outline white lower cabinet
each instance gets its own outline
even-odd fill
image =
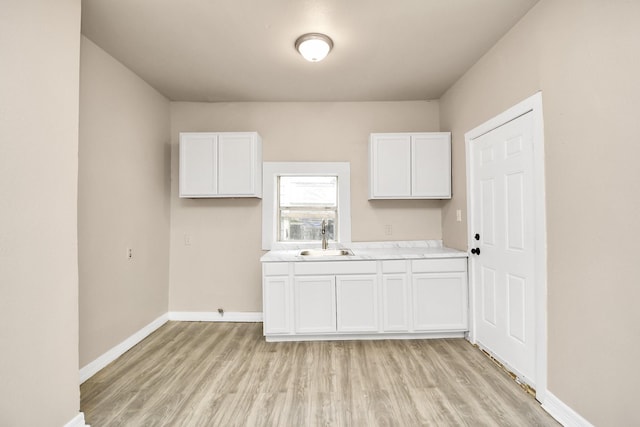
[[[353,276],[336,276],[336,283],[337,321],[337,330],[340,332],[374,332],[378,330],[377,302],[377,281],[375,275],[355,275]]]
[[[310,276],[308,277],[297,277],[294,279],[295,311],[295,332],[315,334],[336,331],[336,309],[335,276]]]
[[[289,301],[290,297],[290,282],[288,276],[264,277],[263,298],[264,334],[277,334],[288,333],[290,329]]]
[[[289,266],[290,263],[284,262],[277,263],[265,263],[262,265],[263,279],[263,331],[266,336],[277,334],[288,334],[292,331],[291,298],[291,280]]]
[[[381,261],[382,279],[382,315],[383,331],[390,332],[406,332],[410,330],[410,318],[411,308],[409,304],[408,266],[408,261],[404,260],[385,260]]]
[[[319,262],[280,262],[263,264],[263,299],[264,333],[268,340],[325,339],[334,339],[354,337],[367,338],[383,335],[407,337],[456,336],[461,337],[468,328],[467,323],[468,313],[467,270],[465,258],[439,259]]]
[[[377,319],[377,284],[375,275],[362,276],[358,275],[346,276],[318,276],[296,277],[294,281],[295,307],[295,332],[313,334],[329,332],[369,332],[378,330]]]
[[[468,293],[467,266],[466,259],[460,258],[453,259],[424,259],[412,261],[412,279],[413,327],[415,331],[435,331],[468,330]]]
[[[414,274],[412,278],[413,292],[413,325],[415,331],[434,331],[467,329],[467,322],[466,273],[428,273]]]
[[[410,330],[409,321],[408,286],[406,274],[384,274],[382,279],[383,295],[383,331],[406,331]]]

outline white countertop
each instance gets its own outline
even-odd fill
[[[464,258],[468,256],[467,252],[449,248],[443,246],[440,240],[428,240],[426,241],[367,242],[361,242],[353,243],[347,246],[337,245],[330,245],[330,249],[343,248],[350,249],[354,255],[342,256],[301,256],[300,251],[304,249],[320,249],[316,247],[309,247],[308,245],[290,246],[286,249],[278,248],[270,251],[261,257],[261,262],[311,262],[334,261],[375,260],[414,259],[443,258]]]

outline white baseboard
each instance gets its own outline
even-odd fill
[[[64,427],[91,427],[86,424],[85,423],[84,414],[85,413],[81,412],[79,414],[74,417],[74,418],[64,425]]]
[[[593,425],[554,395],[548,391],[545,394],[545,399],[541,407],[555,419],[565,427],[594,427]]]
[[[222,315],[217,312],[168,312],[169,320],[176,321],[190,321],[213,322],[263,322],[263,312],[226,312]]]
[[[96,359],[80,369],[80,382],[81,384],[91,377],[96,373],[112,362],[141,341],[169,320],[168,313],[165,313],[108,351]]]

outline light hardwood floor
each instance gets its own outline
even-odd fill
[[[470,426],[554,426],[559,425],[504,372],[476,348],[463,339],[266,343],[262,335],[262,324],[231,323],[169,322],[83,384],[81,388],[81,409],[91,427],[116,426]]]

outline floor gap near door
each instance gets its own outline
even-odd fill
[[[536,395],[536,390],[525,382],[520,379],[515,373],[510,370],[490,353],[476,344],[470,344],[475,347],[481,352],[489,359],[495,364],[512,378],[514,382],[535,399]]]

